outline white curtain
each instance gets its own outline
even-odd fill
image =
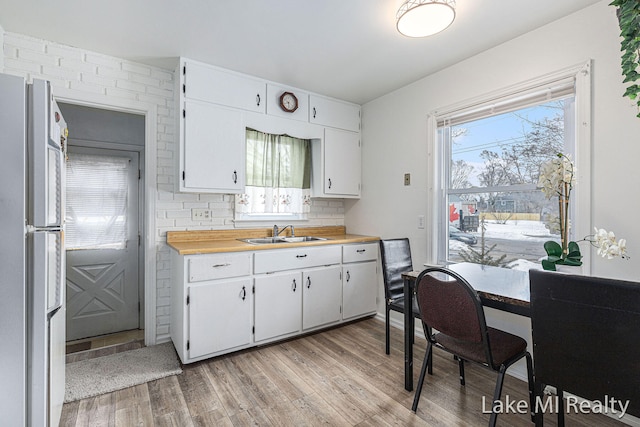
[[[236,213],[265,215],[274,214],[305,214],[309,212],[311,201],[310,195],[311,153],[310,141],[283,135],[275,135],[247,129],[246,134],[247,153],[246,182],[245,194],[236,195]]]

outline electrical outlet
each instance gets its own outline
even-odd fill
[[[212,219],[211,215],[211,211],[208,209],[193,208],[191,217],[193,221],[207,221]]]
[[[425,216],[423,215],[419,215],[418,218],[418,228],[420,229],[424,229],[425,227]]]

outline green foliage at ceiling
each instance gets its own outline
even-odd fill
[[[617,15],[621,32],[620,34],[622,38],[621,45],[622,57],[621,61],[622,71],[624,78],[623,83],[629,84],[623,96],[626,96],[635,101],[640,110],[640,86],[638,83],[640,76],[640,0],[614,0],[609,5],[617,7]],[[640,112],[636,115],[640,118]]]

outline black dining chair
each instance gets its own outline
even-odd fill
[[[386,354],[390,354],[390,327],[389,316],[391,310],[404,314],[406,304],[405,303],[402,273],[413,270],[410,246],[408,238],[397,238],[380,240],[380,246],[385,294],[385,330],[386,335],[385,348]],[[411,307],[414,317],[419,318],[419,312],[415,299],[412,299]]]
[[[530,408],[534,411],[534,386],[532,360],[531,354],[527,350],[527,343],[523,338],[498,329],[487,327],[483,308],[478,294],[464,278],[449,269],[438,267],[423,270],[416,280],[416,298],[427,341],[427,346],[412,408],[416,412],[427,369],[431,365],[432,351],[433,347],[439,348],[454,355],[459,362],[461,386],[465,384],[464,375],[464,362],[468,361],[477,363],[498,373],[492,403],[500,400],[505,372],[510,366],[522,358],[526,358],[528,377]],[[498,416],[493,407],[489,425],[494,427]],[[533,411],[531,417],[533,422],[534,418]]]

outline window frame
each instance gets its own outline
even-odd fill
[[[446,117],[483,108],[509,100],[517,99],[526,93],[538,90],[544,86],[551,86],[563,80],[573,79],[575,91],[575,121],[574,125],[575,145],[574,161],[577,171],[577,179],[572,194],[574,205],[572,214],[573,234],[578,240],[592,231],[591,204],[591,60],[583,63],[482,95],[429,113],[427,119],[427,150],[429,170],[428,179],[428,192],[427,223],[431,225],[427,233],[430,237],[427,246],[427,264],[441,265],[448,263],[447,258],[448,233],[445,221],[446,215],[445,183],[449,175],[449,165],[444,161],[450,158],[447,152],[448,147],[438,145],[438,123]],[[583,244],[583,272],[590,275],[592,250]]]

